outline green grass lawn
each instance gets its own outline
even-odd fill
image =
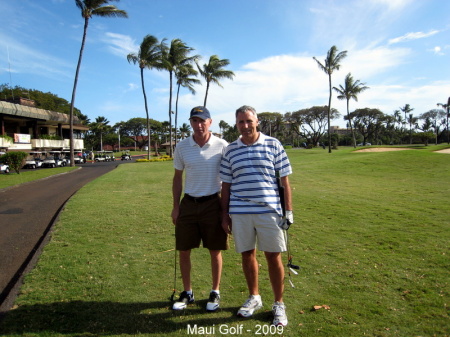
[[[450,187],[450,155],[433,153],[438,146],[405,151],[376,153],[352,153],[350,149],[339,149],[330,154],[325,150],[287,150],[295,173],[290,178],[293,190],[295,223],[288,232],[294,263],[301,266],[298,275],[292,275],[293,289],[286,280],[285,301],[290,322],[281,335],[290,336],[448,336],[450,332],[449,307],[450,265],[449,261],[450,217],[449,205]],[[193,251],[193,281],[196,303],[181,312],[172,312],[169,298],[173,291],[174,266],[174,228],[170,221],[171,201],[172,162],[125,164],[85,186],[68,202],[36,267],[26,278],[14,308],[0,324],[0,336],[128,336],[137,335],[160,336],[179,336],[194,335],[192,328],[197,325],[197,335],[279,335],[277,330],[270,330],[272,294],[265,260],[260,252],[260,285],[264,308],[245,321],[235,316],[237,310],[248,296],[239,256],[233,249],[224,252],[221,310],[207,314],[204,309],[210,289],[209,253],[202,248]],[[181,280],[177,271],[177,292],[181,290]],[[312,307],[325,305],[317,311]]]

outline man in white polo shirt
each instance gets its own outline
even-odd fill
[[[192,109],[190,115],[190,123],[194,133],[191,137],[185,139],[177,144],[174,155],[174,166],[175,170],[172,189],[173,199],[173,208],[171,216],[175,226],[176,246],[180,256],[180,267],[184,289],[179,298],[173,305],[173,310],[182,310],[190,303],[194,303],[194,295],[191,282],[191,249],[199,247],[201,241],[204,248],[209,249],[211,259],[212,287],[206,309],[208,311],[214,311],[219,308],[220,300],[220,282],[222,270],[222,256],[221,251],[228,249],[228,235],[229,229],[221,226],[221,204],[220,200],[221,182],[219,175],[221,157],[228,143],[224,140],[213,135],[209,130],[212,121],[209,111],[204,107],[200,106]],[[181,199],[183,188],[183,172],[185,172],[185,180],[184,195]]]
[[[284,196],[285,201],[286,217],[293,224],[292,202],[291,193],[288,177],[292,172],[290,163],[281,143],[276,139],[265,135],[257,130],[258,120],[255,109],[249,106],[243,106],[236,111],[236,124],[241,136],[227,147],[221,163],[220,177],[222,181],[222,195],[223,223],[225,227],[232,227],[236,251],[242,255],[242,265],[250,296],[237,313],[240,317],[251,317],[254,311],[263,307],[258,285],[258,263],[256,257],[256,242],[259,250],[263,250],[268,264],[269,276],[274,296],[274,302],[272,310],[274,316],[273,325],[287,325],[288,321],[283,300],[284,284],[284,268],[281,258],[281,252],[286,251],[283,229],[278,225],[282,223],[283,216],[276,178],[278,174],[285,191]]]

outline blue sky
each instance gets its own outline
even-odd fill
[[[328,77],[317,66],[313,56],[323,61],[331,46],[336,45],[339,51],[347,50],[348,56],[342,61],[340,70],[332,75],[333,86],[342,85],[347,72],[371,88],[360,95],[358,102],[350,101],[350,111],[359,108],[377,108],[389,115],[406,104],[412,106],[414,116],[436,108],[436,103],[445,103],[450,95],[450,1],[444,0],[311,0],[123,0],[112,3],[129,13],[129,19],[92,17],[90,23],[74,105],[93,121],[99,116],[105,116],[112,124],[135,117],[145,117],[145,113],[138,65],[127,63],[126,54],[137,52],[144,35],[151,34],[161,40],[179,38],[201,55],[203,64],[214,54],[230,60],[228,68],[236,74],[234,80],[221,80],[223,87],[211,85],[207,105],[213,116],[212,131],[219,131],[218,124],[221,119],[233,125],[235,109],[245,104],[254,106],[258,112],[288,112],[328,103]],[[0,82],[53,93],[70,101],[84,22],[74,0],[0,0]],[[145,75],[150,117],[160,121],[168,120],[169,73],[147,70]],[[190,108],[203,104],[206,86],[201,78],[203,85],[196,87],[196,96],[182,89],[179,104],[179,125],[188,121]],[[338,101],[334,92],[332,104],[343,116],[346,112],[346,101]],[[331,125],[346,126],[342,117]]]

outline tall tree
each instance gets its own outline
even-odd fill
[[[127,55],[128,62],[132,62],[139,65],[140,71],[142,91],[143,92],[146,115],[147,121],[148,143],[148,159],[150,159],[151,147],[151,134],[150,121],[147,102],[147,98],[145,90],[144,79],[144,69],[146,68],[150,69],[154,68],[160,70],[162,69],[161,56],[160,44],[157,38],[151,35],[146,35],[143,40],[140,46],[138,53],[131,53]]]
[[[194,68],[192,64],[189,63],[176,69],[175,75],[177,80],[177,94],[176,98],[175,119],[175,130],[177,130],[178,110],[178,101],[179,97],[180,87],[186,87],[193,95],[197,94],[194,88],[194,84],[202,84],[198,79],[190,76],[197,76],[198,72]],[[175,133],[175,145],[177,142],[177,137]],[[180,131],[181,134],[181,128]]]
[[[195,61],[198,57],[197,55],[193,56],[189,56],[189,53],[195,49],[187,46],[182,40],[178,39],[173,39],[170,44],[170,46],[167,46],[164,39],[161,43],[162,60],[163,64],[163,68],[169,72],[169,78],[170,82],[169,89],[169,109],[170,139],[169,154],[171,158],[173,155],[173,148],[172,144],[173,140],[172,127],[172,100],[173,76],[176,72],[177,69]]]
[[[356,149],[356,139],[355,134],[350,116],[349,109],[349,100],[353,99],[358,102],[358,94],[368,89],[370,87],[365,86],[365,83],[363,83],[358,80],[354,81],[353,77],[349,72],[345,78],[344,86],[340,85],[339,84],[339,88],[333,87],[333,88],[338,94],[337,98],[341,100],[346,100],[347,116],[352,135],[353,145]]]
[[[100,116],[95,119],[95,122],[91,123],[90,127],[95,134],[99,134],[100,138],[100,151],[103,151],[103,134],[111,128],[112,127],[107,124],[111,123],[107,119],[107,118],[103,116]]]
[[[405,117],[404,121],[405,121],[406,124],[408,118],[407,117],[408,114],[414,110],[414,108],[412,108],[411,109],[410,104],[405,104],[405,106],[403,107],[398,108],[404,113]]]
[[[283,120],[283,116],[281,113],[273,112],[260,112],[262,113],[258,113],[259,129],[264,133],[270,136],[272,136],[277,137],[274,135],[283,130],[280,130],[284,127]]]
[[[447,103],[448,104],[438,103],[437,104],[438,108],[440,106],[444,109],[446,109],[446,126],[447,140],[447,144],[450,144],[450,132],[449,127],[450,109],[450,98],[449,96]]]
[[[179,130],[180,130],[180,135],[182,140],[183,139],[189,136],[191,131],[190,129],[191,129],[190,125],[186,123],[183,123]]]
[[[75,0],[77,6],[81,11],[81,15],[84,19],[84,25],[82,41],[75,75],[70,108],[70,165],[74,167],[74,152],[73,129],[73,115],[79,72],[85,44],[89,20],[92,16],[109,17],[122,17],[127,18],[128,16],[126,11],[118,9],[116,6],[107,4],[112,1],[120,1],[118,0]]]
[[[211,82],[216,84],[222,87],[219,80],[225,78],[232,80],[235,75],[233,71],[225,70],[224,67],[228,66],[230,63],[228,59],[221,59],[216,55],[212,55],[210,58],[208,63],[203,65],[201,68],[197,62],[197,66],[199,70],[201,75],[205,78],[206,82],[206,90],[204,102],[204,106],[206,107],[206,105],[210,84]]]
[[[370,140],[372,141],[375,140],[378,132],[381,127],[384,120],[384,113],[377,109],[365,108],[363,109],[357,109],[350,113],[351,118],[354,120],[354,125],[355,127],[363,137],[363,144],[366,145],[367,141]]]
[[[328,52],[323,64],[318,60],[314,56],[313,58],[317,63],[320,69],[325,72],[328,76],[329,80],[329,92],[328,113],[327,117],[328,121],[328,139],[329,153],[331,153],[331,135],[330,114],[331,110],[332,88],[332,83],[331,76],[333,72],[339,70],[340,66],[340,62],[347,56],[347,51],[343,51],[338,53],[338,50],[336,46],[332,46]]]
[[[222,120],[219,123],[219,127],[221,135],[221,138],[223,138],[224,131],[230,128],[230,125],[226,122]]]
[[[314,106],[309,108],[299,110],[291,113],[290,120],[293,126],[293,130],[301,135],[308,140],[310,144],[315,147],[322,137],[326,130],[326,126],[327,124],[326,120],[328,117],[328,112],[329,110],[327,106]],[[330,111],[330,119],[337,119],[340,115],[336,109],[332,108]]]
[[[412,127],[413,125],[415,129],[416,128],[419,126],[417,124],[418,118],[413,116],[413,114],[409,114],[409,117],[407,121],[408,121],[409,125],[409,143],[412,144]]]
[[[438,138],[440,127],[443,125],[445,125],[446,121],[445,117],[446,113],[444,110],[440,109],[433,109],[421,114],[419,118],[423,120],[429,119],[434,130],[435,136],[435,143],[437,146],[438,142]]]

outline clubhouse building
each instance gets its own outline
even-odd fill
[[[0,101],[0,151],[22,151],[26,152],[37,151],[60,151],[69,150],[70,146],[70,116],[67,114],[36,108],[34,101],[23,98],[19,98],[14,102]],[[82,124],[78,117],[73,117],[74,150],[84,150],[84,141],[82,137],[85,132],[89,130],[88,126]]]

